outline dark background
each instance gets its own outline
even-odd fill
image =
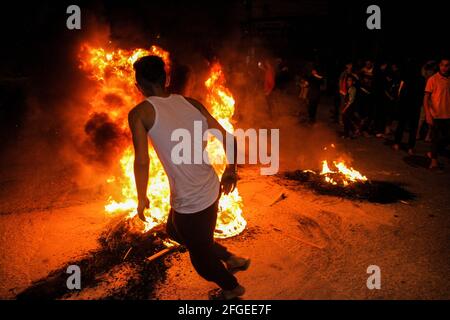
[[[361,1],[291,0],[278,1],[260,0],[218,1],[115,1],[98,0],[94,1],[69,1],[3,2],[0,17],[0,138],[2,147],[12,143],[26,124],[25,120],[31,96],[39,101],[43,112],[54,113],[55,102],[70,93],[76,85],[73,75],[76,71],[75,56],[80,41],[100,25],[109,25],[112,39],[123,47],[146,46],[155,43],[169,49],[174,56],[189,52],[195,52],[207,58],[217,55],[225,48],[239,52],[244,56],[254,48],[291,60],[300,59],[319,60],[328,67],[328,74],[335,74],[347,60],[369,59],[394,61],[413,58],[419,61],[434,59],[449,52],[448,21],[448,11],[442,1]],[[71,4],[80,5],[82,12],[82,31],[71,31],[66,28],[66,7]],[[366,25],[366,7],[374,3],[381,7],[382,30],[367,30]]]

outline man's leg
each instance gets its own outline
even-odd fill
[[[343,124],[342,115],[341,109],[342,111],[345,105],[345,95],[340,95],[340,104],[338,112],[337,111],[338,117],[338,123]]]
[[[319,99],[318,98],[314,98],[310,101],[308,110],[309,118],[309,119],[311,123],[315,123],[316,122],[316,118],[319,101]]]
[[[435,119],[433,120],[433,124],[431,127],[431,158],[432,162],[430,168],[433,168],[438,166],[437,159],[440,146],[441,145],[442,135],[441,130],[442,132],[442,120],[440,119]]]
[[[395,103],[391,101],[387,101],[386,108],[385,128],[384,129],[386,135],[391,134],[394,115]]]
[[[205,217],[205,229],[209,231],[207,235],[208,239],[212,239],[213,243],[213,247],[212,248],[214,253],[221,261],[225,261],[229,259],[232,255],[227,249],[226,247],[218,243],[214,239],[214,231],[216,226],[217,220],[218,206],[219,200],[217,200],[212,207],[208,208],[210,209],[208,213]]]
[[[220,260],[225,262],[226,261],[231,258],[232,254],[232,253],[228,251],[228,249],[224,246],[214,241],[213,249],[214,253]]]
[[[225,267],[218,256],[223,249],[214,244],[213,234],[215,226],[215,217],[217,217],[217,204],[216,204],[198,213],[188,214],[174,213],[174,224],[177,232],[181,237],[190,254],[191,261],[198,274],[207,280],[215,283],[224,290],[234,290],[238,285],[237,280]],[[214,223],[212,222],[214,217]]]
[[[408,152],[411,153],[415,147],[417,138],[417,135],[420,117],[420,109],[421,105],[412,110],[410,115],[409,122],[409,131],[408,148]]]
[[[178,234],[174,225],[173,219],[174,215],[174,213],[173,209],[170,209],[166,225],[166,232],[171,239],[183,245],[184,244],[182,239],[181,238]]]
[[[443,119],[442,123],[441,132],[440,152],[444,152],[446,147],[449,145],[450,141],[450,119]]]
[[[400,149],[400,145],[402,141],[404,132],[405,131],[405,127],[410,117],[409,116],[409,112],[410,112],[405,104],[405,102],[401,102],[400,104],[399,102],[398,123],[397,128],[396,128],[394,136],[394,143],[393,147],[395,151]]]
[[[344,137],[350,137],[351,129],[351,124],[350,115],[351,110],[347,109],[346,111],[342,113],[342,117],[344,128]]]
[[[376,119],[375,128],[376,132],[378,135],[378,137],[382,137],[384,133],[385,123],[385,109],[386,107],[382,98],[378,97],[377,104],[375,110],[375,115]]]
[[[369,113],[368,117],[369,119],[368,128],[368,132],[371,134],[375,133],[376,115],[376,102],[374,94],[372,94],[374,93],[370,94],[369,105]]]

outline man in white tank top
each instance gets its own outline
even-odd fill
[[[239,285],[232,273],[248,268],[250,260],[233,255],[223,246],[215,242],[213,237],[217,216],[218,202],[221,193],[227,194],[235,188],[237,180],[236,169],[236,150],[234,154],[234,162],[228,164],[220,182],[211,165],[206,163],[176,163],[171,159],[172,149],[176,143],[171,138],[172,132],[177,129],[187,130],[194,137],[194,122],[202,122],[202,128],[219,130],[226,139],[235,139],[213,118],[202,104],[195,100],[178,95],[167,93],[165,89],[166,77],[163,60],[155,55],[140,58],[134,65],[137,86],[146,99],[131,110],[128,118],[135,152],[134,171],[138,197],[138,217],[145,221],[144,209],[150,207],[147,191],[149,167],[148,140],[149,137],[168,177],[171,191],[171,211],[168,218],[166,230],[171,238],[187,247],[194,269],[206,280],[215,282],[220,288],[217,299],[232,299],[244,294],[245,289]]]

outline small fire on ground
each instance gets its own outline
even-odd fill
[[[368,181],[367,177],[363,175],[358,171],[351,167],[347,166],[344,160],[339,160],[333,161],[329,164],[328,160],[322,160],[322,169],[320,173],[310,170],[304,170],[305,173],[317,174],[323,177],[324,181],[332,185],[345,187],[357,182],[363,183]],[[330,145],[333,149],[335,148],[334,144]],[[326,146],[323,150],[327,150]]]

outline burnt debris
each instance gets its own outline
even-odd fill
[[[353,182],[345,186],[342,184],[332,184],[325,181],[323,176],[311,171],[296,170],[296,171],[287,172],[282,175],[283,178],[297,182],[301,185],[318,193],[319,194],[340,197],[352,200],[357,200],[366,201],[374,203],[386,204],[412,200],[416,199],[416,195],[406,189],[404,184],[398,182],[376,181]],[[343,180],[337,174],[333,176],[333,180],[338,181]]]

